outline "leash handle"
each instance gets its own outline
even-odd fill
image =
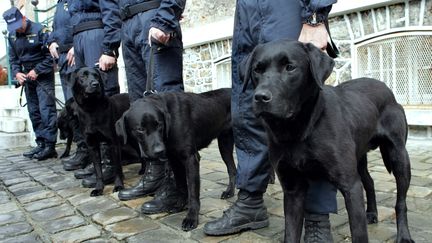
[[[25,85],[24,84],[21,88],[19,99],[19,104],[21,107],[25,107],[27,104],[27,103],[23,105],[22,104],[22,98]]]

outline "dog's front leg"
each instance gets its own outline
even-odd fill
[[[95,169],[96,181],[95,189],[91,191],[91,192],[90,196],[94,197],[95,196],[99,196],[103,194],[104,185],[103,183],[102,166],[101,162],[100,149],[99,145],[95,145],[93,146],[89,146],[90,156],[91,159],[93,163]]]
[[[186,171],[186,177],[188,193],[188,211],[186,216],[182,223],[182,230],[187,231],[191,230],[197,227],[198,223],[198,219],[200,207],[199,194],[200,189],[199,166],[199,162],[197,155],[199,155],[195,154],[190,156],[186,160],[184,164]]]
[[[112,146],[111,147],[110,151],[113,151],[109,154],[111,154],[112,162],[114,167],[115,175],[115,179],[114,183],[115,185],[113,191],[114,192],[120,191],[120,190],[124,189],[123,179],[123,175],[121,163],[121,149],[119,144]]]
[[[278,171],[278,177],[282,186],[284,194],[284,205],[285,227],[285,231],[284,242],[296,243],[300,242],[303,223],[304,213],[304,204],[307,187],[307,183],[305,179],[300,177],[293,169],[288,169],[290,170]]]

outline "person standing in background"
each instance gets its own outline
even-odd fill
[[[10,63],[13,77],[19,82],[19,85],[24,86],[27,103],[27,107],[32,125],[36,138],[37,147],[23,154],[23,156],[40,160],[44,160],[57,157],[55,146],[57,139],[57,117],[55,101],[54,78],[53,62],[47,47],[48,34],[45,28],[38,23],[34,23],[21,14],[18,8],[13,7],[3,13],[3,17],[7,24],[8,33],[9,55]]]

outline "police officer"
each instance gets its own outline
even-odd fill
[[[36,137],[37,147],[23,154],[26,157],[41,160],[58,157],[55,147],[57,136],[57,119],[55,103],[54,82],[54,76],[52,59],[46,45],[48,34],[43,26],[27,19],[15,6],[3,13],[3,18],[5,19],[9,33],[8,38],[9,46],[10,62],[13,75],[20,84],[25,87],[25,91],[28,111]]]
[[[126,71],[129,97],[131,102],[143,97],[146,85],[148,70],[153,68],[152,83],[153,89],[158,92],[177,91],[184,91],[182,75],[182,54],[183,50],[182,35],[179,21],[184,10],[186,0],[120,0],[119,4],[121,17],[123,22],[122,29],[122,48]],[[186,205],[186,192],[175,190],[172,173],[170,169],[166,173],[167,161],[146,161],[146,169],[142,178],[134,187],[120,191],[118,197],[122,200],[128,200],[157,192],[154,199],[142,205],[142,212],[146,214],[179,211]],[[155,50],[152,56],[150,56],[151,44]],[[151,58],[153,63],[151,68],[149,64]]]
[[[97,63],[100,69],[106,72],[104,86],[105,95],[111,96],[120,92],[118,80],[118,69],[117,65],[118,49],[120,45],[120,36],[121,20],[119,14],[119,9],[117,0],[68,0],[69,10],[71,16],[73,39],[74,54],[75,66],[77,69],[83,67],[94,67]],[[114,182],[114,175],[113,166],[109,164],[104,164],[103,175],[103,180],[105,184]],[[83,179],[82,184],[85,187],[94,187],[96,182],[95,175]],[[101,150],[107,151],[106,145],[101,144]],[[81,161],[81,165],[88,162],[86,161]]]
[[[236,183],[239,191],[237,200],[220,218],[205,224],[204,233],[211,235],[223,235],[238,232],[242,230],[263,228],[269,225],[267,212],[263,199],[263,195],[266,190],[270,175],[269,176],[270,165],[268,161],[268,152],[265,132],[260,121],[255,117],[252,111],[253,95],[253,86],[251,81],[243,93],[243,82],[239,79],[238,67],[241,62],[258,44],[280,39],[290,39],[311,42],[322,49],[326,48],[328,35],[325,24],[332,5],[337,0],[301,0],[297,1],[275,0],[260,1],[238,0],[236,4],[235,22],[233,38],[232,63],[232,111],[233,127],[238,165]],[[335,213],[337,209],[336,196],[336,189],[327,181],[310,181],[310,186],[306,197],[305,214],[305,234],[304,239],[305,243],[320,242],[333,242],[330,230],[329,213]]]
[[[48,40],[49,50],[52,56],[57,63],[63,92],[65,101],[69,100],[72,96],[72,89],[70,81],[70,76],[74,69],[74,57],[73,40],[71,20],[71,16],[69,12],[68,0],[59,0],[56,6],[53,22],[53,30],[50,35]],[[63,160],[63,168],[68,171],[79,169],[84,165],[89,164],[89,157],[84,139],[80,131],[78,122],[77,120],[69,121],[74,123],[74,141],[77,145],[76,153],[73,156]]]

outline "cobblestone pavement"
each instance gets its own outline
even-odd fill
[[[212,143],[210,147],[201,151],[201,201],[200,222],[198,228],[190,232],[183,232],[180,227],[185,212],[170,215],[162,214],[147,216],[140,214],[140,207],[143,202],[153,199],[149,197],[124,202],[118,200],[117,193],[112,193],[113,186],[105,187],[104,195],[96,198],[89,196],[91,190],[81,187],[80,180],[75,179],[72,172],[63,171],[61,161],[56,159],[40,162],[20,156],[27,148],[0,151],[0,242],[173,242],[278,242],[282,240],[284,226],[282,200],[283,196],[279,184],[269,185],[265,198],[270,218],[270,224],[268,228],[220,237],[211,237],[204,235],[202,228],[205,222],[222,215],[223,211],[236,199],[220,200],[219,196],[226,186],[228,180],[225,167],[220,158],[216,145]],[[432,242],[432,141],[410,139],[407,144],[412,164],[412,178],[408,196],[408,215],[411,233],[416,242]],[[368,227],[370,242],[394,242],[396,230],[394,208],[396,187],[394,177],[388,174],[380,158],[379,152],[369,152],[369,168],[377,190],[379,217],[379,223]],[[339,211],[337,215],[332,215],[331,220],[335,242],[350,242],[350,235],[346,212],[344,208],[343,198],[338,194]],[[136,164],[124,166],[127,187],[134,185],[139,179],[137,172],[140,166]],[[62,153],[63,145],[58,145],[57,150]]]

